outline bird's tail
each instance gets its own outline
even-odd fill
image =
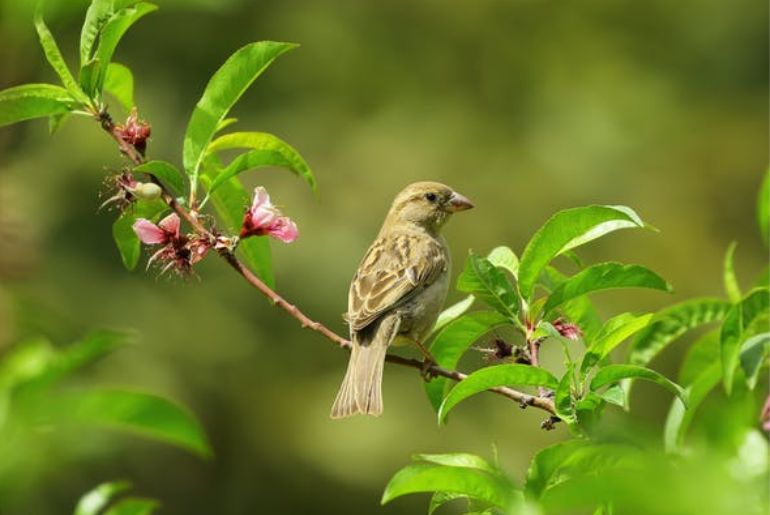
[[[359,413],[377,416],[381,415],[383,410],[382,393],[382,380],[384,363],[388,347],[398,331],[399,321],[397,317],[393,316],[384,319],[373,331],[373,336],[369,342],[359,342],[354,338],[347,371],[332,408],[330,416],[335,419],[351,416]]]

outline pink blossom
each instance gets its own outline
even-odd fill
[[[174,212],[160,221],[158,225],[144,218],[138,218],[132,227],[142,243],[151,245],[158,244],[166,244],[180,237],[180,219]]]
[[[255,188],[252,203],[248,210],[246,211],[240,233],[240,238],[268,235],[287,243],[293,242],[298,236],[298,229],[296,225],[290,218],[286,217],[273,205],[265,188],[260,186]]]
[[[172,269],[181,274],[186,274],[190,272],[193,265],[203,259],[211,247],[211,243],[207,240],[196,235],[181,235],[180,230],[180,219],[178,215],[172,213],[156,224],[146,219],[140,218],[134,223],[133,228],[142,243],[149,245],[163,245],[160,249],[153,254],[148,261],[148,267],[156,262],[161,263],[161,273]]]
[[[576,324],[570,323],[561,318],[557,318],[552,324],[555,329],[564,337],[570,340],[579,340],[582,336],[582,332]]]

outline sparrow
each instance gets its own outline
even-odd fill
[[[417,182],[406,187],[395,198],[378,235],[362,259],[350,285],[346,318],[350,328],[351,351],[347,371],[331,411],[331,418],[342,418],[360,413],[377,416],[381,415],[383,408],[381,387],[384,363],[388,347],[397,341],[416,344],[426,357],[426,365],[433,362],[423,343],[436,321],[448,293],[451,262],[448,246],[440,231],[452,213],[472,208],[473,204],[466,198],[445,185],[435,182]]]

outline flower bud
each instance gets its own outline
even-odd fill
[[[162,192],[161,187],[154,183],[139,183],[133,188],[132,192],[138,199],[145,200],[155,200],[160,198]]]

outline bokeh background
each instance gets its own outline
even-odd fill
[[[316,199],[301,181],[280,169],[249,173],[248,184],[264,184],[300,226],[302,237],[292,246],[273,245],[278,290],[317,319],[342,332],[348,282],[362,254],[377,231],[392,196],[408,182],[427,179],[445,181],[475,201],[477,208],[454,218],[446,230],[457,265],[471,248],[481,253],[503,243],[520,252],[533,231],[556,210],[589,203],[627,204],[660,229],[660,233],[624,231],[579,251],[585,261],[618,260],[649,265],[675,285],[675,295],[634,291],[595,298],[604,313],[650,310],[696,295],[721,295],[721,261],[729,241],[738,240],[737,265],[744,286],[753,283],[767,259],[754,223],[755,194],[768,160],[768,6],[765,1],[615,1],[486,0],[469,2],[320,0],[310,1],[160,1],[161,10],[140,21],[122,41],[115,59],[133,68],[139,112],[154,126],[148,154],[180,164],[182,138],[189,114],[209,76],[236,47],[262,38],[298,42],[302,47],[280,59],[249,91],[234,111],[240,129],[275,132],[300,150],[318,177],[321,193]],[[549,433],[537,429],[543,413],[521,410],[502,399],[481,395],[457,411],[449,425],[439,429],[414,370],[387,368],[383,418],[330,421],[327,414],[347,362],[346,354],[275,309],[214,258],[199,267],[200,280],[185,282],[123,269],[111,238],[112,214],[96,212],[104,172],[121,164],[113,144],[88,120],[71,119],[51,138],[43,121],[0,129],[0,352],[26,336],[44,333],[63,345],[93,327],[131,327],[141,332],[140,342],[89,369],[79,380],[84,384],[127,385],[168,395],[194,410],[210,435],[217,456],[207,462],[160,444],[94,430],[49,435],[29,451],[28,464],[4,478],[15,486],[0,508],[10,514],[68,514],[80,494],[105,479],[129,478],[138,492],[161,499],[164,513],[422,513],[427,497],[404,498],[381,509],[378,505],[384,483],[415,452],[471,451],[490,457],[495,443],[503,467],[520,480],[533,452],[566,436],[564,427]],[[2,0],[0,4],[0,87],[54,80],[35,39],[30,2]],[[49,2],[47,20],[72,64],[86,1]],[[653,432],[668,408],[669,396],[640,384],[633,397],[632,422]],[[674,346],[653,364],[672,376],[684,346]],[[545,349],[547,363],[559,367],[558,350]]]

